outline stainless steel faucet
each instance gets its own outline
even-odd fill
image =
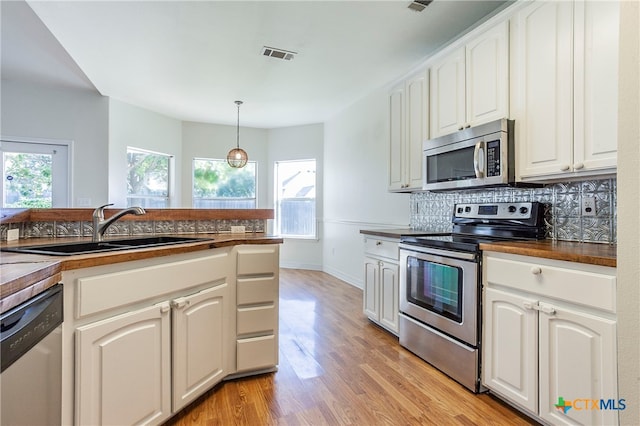
[[[93,242],[98,242],[103,241],[104,234],[109,226],[111,225],[124,215],[129,214],[142,215],[146,213],[142,207],[130,207],[117,212],[116,214],[105,220],[104,217],[104,208],[114,204],[106,204],[95,209],[93,213]]]

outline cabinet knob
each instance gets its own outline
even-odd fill
[[[539,275],[542,274],[542,269],[538,266],[533,266],[532,268],[531,266],[530,272],[535,275]]]
[[[527,302],[523,302],[523,307],[528,310],[533,310],[537,308],[537,304],[533,302],[531,302],[525,301]]]
[[[570,165],[566,164],[561,166],[561,171],[566,171],[570,170]]]
[[[465,123],[465,128],[470,128],[471,126],[468,122],[466,125]]]
[[[579,170],[584,168],[584,164],[582,163],[578,163],[574,164],[574,170]]]
[[[464,128],[465,127],[461,126],[457,129],[459,130],[463,130]]]
[[[376,246],[378,246],[382,245],[382,242],[380,241],[376,241]]]

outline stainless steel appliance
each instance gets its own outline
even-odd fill
[[[515,185],[514,141],[513,136],[514,124],[513,120],[502,119],[423,142],[423,190],[446,190],[488,186]]]
[[[62,284],[58,284],[18,306],[0,315],[0,425],[61,425],[62,343],[63,298],[62,293]]]
[[[453,232],[402,237],[400,247],[400,344],[410,350],[474,392],[480,392],[481,299],[481,257],[480,243],[501,240],[545,239],[545,205],[535,202],[517,202],[519,203],[455,204],[453,215]]]

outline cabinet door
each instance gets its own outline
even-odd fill
[[[380,313],[379,302],[379,263],[380,261],[374,258],[365,257],[364,264],[364,288],[363,301],[364,305],[363,309],[365,314],[371,319],[377,322],[380,320],[379,313]]]
[[[538,326],[537,313],[533,308],[536,304],[536,300],[523,297],[491,288],[485,288],[484,295],[483,338],[483,363],[482,380],[486,387],[493,390],[512,402],[526,409],[535,414],[538,408],[538,351],[537,342]]]
[[[173,412],[178,411],[221,380],[226,373],[224,368],[226,364],[225,353],[226,335],[228,331],[227,318],[229,314],[225,301],[228,285],[224,283],[189,296],[179,298],[172,301],[173,337]]]
[[[466,47],[466,125],[474,126],[495,120],[509,117],[508,102],[508,84],[509,80],[508,67],[509,62],[508,43],[508,21],[505,21],[474,39]]]
[[[399,265],[388,262],[381,262],[379,274],[380,280],[380,311],[379,315],[380,323],[395,334],[399,334],[399,322],[398,318],[399,304]]]
[[[574,168],[576,172],[607,169],[613,169],[617,166],[618,76],[619,2],[588,2],[576,2],[575,25],[575,103]]]
[[[460,48],[431,67],[430,79],[431,121],[431,138],[455,132],[462,129],[465,123],[465,48]]]
[[[617,410],[592,409],[591,400],[614,400],[617,405],[617,382],[615,321],[598,317],[572,310],[556,308],[548,304],[540,303],[540,334],[539,338],[540,352],[540,416],[552,424],[617,424]],[[560,397],[565,401],[573,401],[574,406],[565,413],[556,407]]]
[[[406,190],[422,188],[422,145],[424,140],[428,139],[428,123],[429,119],[428,106],[428,71],[424,70],[411,77],[406,81],[406,96],[407,114],[405,147],[404,168]]]
[[[511,91],[512,97],[512,117],[515,119],[519,177],[523,179],[540,176],[547,177],[570,172],[573,160],[573,2],[556,2],[536,1],[517,13],[513,20],[513,47],[512,51],[513,67]]]
[[[404,128],[405,123],[404,112],[404,84],[394,87],[389,96],[389,151],[388,190],[402,190],[405,184],[405,180],[403,172],[404,144],[405,129]]]
[[[169,417],[171,412],[170,366],[170,308],[168,302],[100,321],[76,329],[76,419],[78,424],[104,425],[145,424],[157,424]]]

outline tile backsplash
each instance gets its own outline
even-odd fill
[[[493,188],[477,190],[468,190],[445,192],[416,192],[411,194],[410,199],[411,214],[410,223],[411,229],[438,232],[447,232],[451,230],[451,217],[455,203],[471,203],[537,201],[548,203],[551,207],[551,216],[548,225],[548,234],[550,238],[557,240],[608,243],[615,243],[617,239],[616,233],[617,211],[617,181],[614,177],[605,179],[556,183],[540,188]],[[586,196],[595,197],[596,207],[596,215],[587,217],[581,215],[581,199]]]
[[[244,226],[247,233],[265,233],[267,228],[267,221],[262,219],[241,219],[237,220],[223,219],[212,219],[210,220],[162,220],[140,221],[129,221],[125,220],[116,222],[107,229],[106,236],[135,236],[153,234],[218,233],[231,233],[231,226]],[[7,230],[12,229],[20,229],[20,238],[55,238],[78,237],[92,237],[93,227],[92,221],[52,221],[50,222],[33,222],[5,224],[0,224],[0,240],[7,241]]]

